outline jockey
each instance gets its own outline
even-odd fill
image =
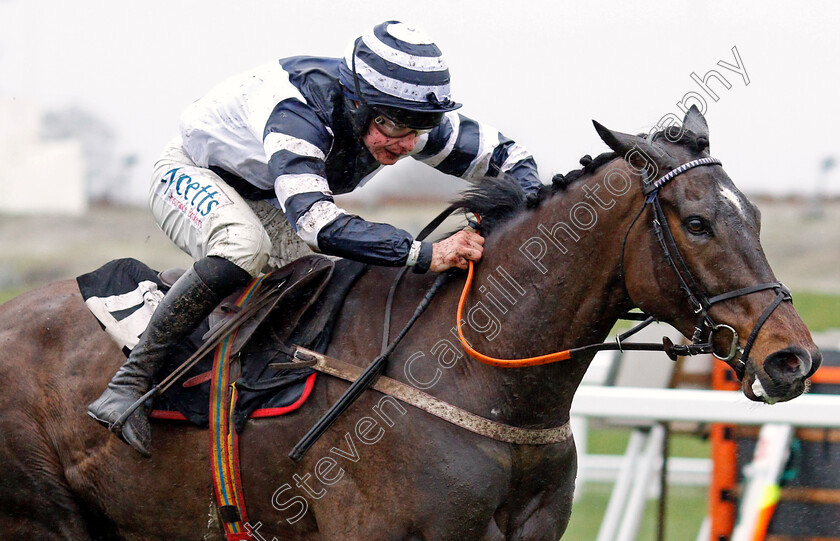
[[[222,299],[266,270],[274,269],[313,251],[379,265],[413,267],[414,272],[440,272],[452,267],[466,268],[469,260],[480,260],[484,238],[467,229],[437,243],[418,242],[407,232],[386,224],[370,222],[342,210],[332,197],[358,188],[381,169],[409,155],[445,173],[476,182],[485,177],[504,175],[518,182],[527,193],[534,193],[541,185],[534,159],[524,148],[492,128],[455,112],[461,105],[451,100],[449,70],[439,48],[423,33],[404,23],[388,20],[353,41],[343,59],[297,56],[264,65],[225,81],[188,107],[181,117],[180,134],[168,146],[154,168],[149,203],[158,226],[196,261],[165,295],[139,342],[100,398],[87,407],[90,416],[116,433],[143,456],[150,456],[150,429],[146,412],[137,409],[120,429],[115,420],[150,388],[152,376],[166,357],[168,348],[192,332]]]

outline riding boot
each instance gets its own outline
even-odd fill
[[[198,326],[224,298],[250,280],[249,273],[228,260],[210,255],[198,261],[178,279],[164,297],[153,314],[147,328],[127,360],[112,379],[103,394],[88,407],[88,415],[105,426],[144,457],[150,457],[151,432],[146,410],[142,407],[134,411],[121,427],[114,425],[120,416],[151,388],[152,378],[164,362],[171,347],[179,343],[195,330]]]

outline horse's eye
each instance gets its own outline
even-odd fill
[[[689,233],[696,235],[705,235],[710,233],[706,220],[700,217],[694,216],[684,219],[684,224]]]

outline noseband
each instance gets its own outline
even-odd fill
[[[646,206],[650,205],[653,210],[653,230],[669,264],[679,279],[681,289],[686,295],[693,311],[698,317],[692,339],[692,343],[686,346],[673,346],[673,353],[678,354],[712,353],[715,357],[727,363],[735,372],[739,381],[744,377],[747,359],[761,328],[775,309],[783,302],[792,302],[791,292],[782,282],[768,282],[731,291],[713,296],[707,297],[695,279],[680,252],[670,228],[659,199],[659,190],[669,182],[681,174],[696,167],[722,164],[719,160],[710,157],[690,161],[670,171],[653,183],[644,182],[645,203],[628,230],[627,235]],[[770,289],[776,291],[776,297],[757,320],[742,350],[738,345],[739,336],[736,330],[730,325],[715,322],[708,312],[709,308],[716,303]],[[713,344],[714,334],[721,331],[729,331],[733,336],[728,352],[725,356],[718,355],[714,350]],[[741,357],[735,360],[739,352]]]

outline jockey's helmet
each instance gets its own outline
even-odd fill
[[[360,105],[356,114],[365,118],[355,120],[365,125],[373,116],[381,115],[398,125],[420,130],[431,129],[442,122],[444,114],[462,106],[451,99],[449,69],[441,51],[426,34],[412,26],[398,21],[387,21],[373,27],[370,31],[354,40],[351,44],[340,67],[340,80],[346,96]]]

